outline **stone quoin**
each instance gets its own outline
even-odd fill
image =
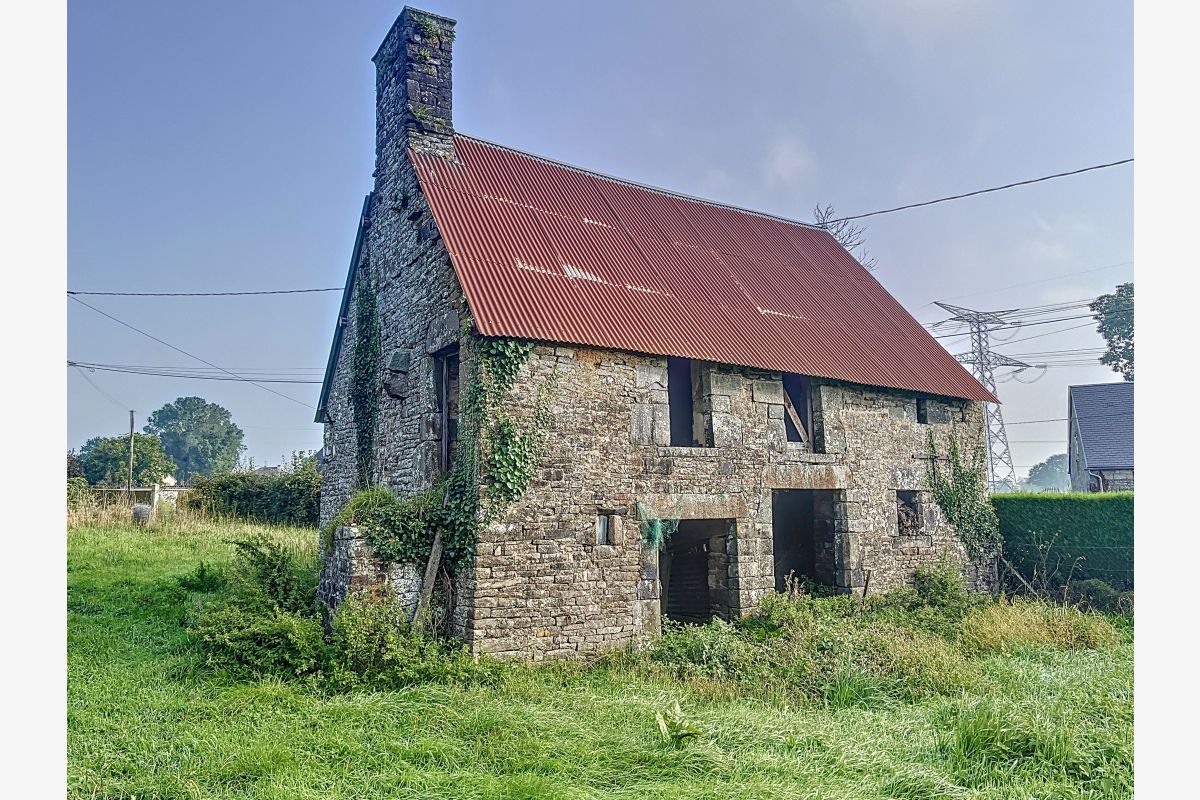
[[[548,441],[526,492],[480,530],[473,563],[455,576],[450,629],[477,653],[523,658],[577,657],[657,636],[664,618],[693,621],[747,614],[794,573],[857,595],[908,585],[917,567],[951,557],[978,591],[994,587],[994,563],[973,563],[926,488],[928,435],[944,454],[953,435],[967,453],[983,442],[983,400],[990,397],[823,231],[570,168],[454,132],[450,75],[455,21],[405,7],[373,59],[377,68],[377,136],[374,187],[365,204],[316,420],[325,425],[321,507],[323,526],[341,510],[359,486],[353,367],[358,294],[374,292],[380,329],[372,482],[405,497],[426,489],[443,473],[457,398],[483,332],[535,340],[533,353],[500,403],[512,418],[529,419],[538,404],[539,390],[552,375]],[[723,321],[740,312],[725,298],[671,322],[683,344],[658,346],[646,332],[690,289],[671,270],[705,270],[774,258],[792,261],[815,281],[809,291],[753,301],[749,281],[719,280],[743,286],[751,323],[786,332],[778,345]],[[343,528],[325,550],[319,597],[332,609],[350,592],[388,587],[411,607],[425,565],[381,564],[357,528]],[[752,255],[716,240],[707,252],[666,232],[654,251],[641,230],[680,224],[675,210],[633,218],[600,195],[608,191],[721,216],[722,224],[769,225],[804,246],[764,244]],[[564,185],[555,208],[542,207],[505,180],[522,170],[553,172]],[[553,245],[559,224],[602,243],[569,258]],[[659,549],[648,545],[641,530],[644,515],[680,522]],[[636,254],[634,266],[581,261],[605,249]],[[659,289],[621,277],[642,268],[647,282],[660,279],[641,261],[663,264]],[[786,358],[814,364],[808,371],[768,367]],[[493,226],[493,242],[473,247],[476,228]],[[503,299],[516,285],[532,287],[521,302]],[[512,257],[497,266],[487,254],[507,246]],[[644,324],[629,322],[642,308],[656,317]],[[854,317],[868,295],[877,312]],[[529,330],[495,332],[510,319]],[[843,292],[821,311],[822,292]],[[745,364],[710,357],[728,351]],[[483,181],[481,162],[497,164]]]

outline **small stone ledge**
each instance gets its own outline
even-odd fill
[[[670,457],[715,458],[725,451],[721,448],[661,446],[657,448],[659,457]]]
[[[797,442],[785,442],[785,448],[780,454],[783,462],[806,464],[834,464],[843,460],[843,455],[835,453],[812,453],[806,444]]]

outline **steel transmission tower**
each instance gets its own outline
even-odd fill
[[[992,394],[996,395],[995,367],[1011,367],[1021,370],[1034,366],[990,350],[989,331],[1011,325],[1004,317],[1010,311],[988,312],[967,309],[937,301],[936,305],[955,316],[945,322],[960,322],[969,325],[972,345],[970,352],[954,356],[961,363],[970,365],[972,373]],[[992,403],[984,403],[989,460],[989,484],[992,492],[1010,490],[1016,487],[1017,481],[1000,406]]]

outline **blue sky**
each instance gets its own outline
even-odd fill
[[[456,128],[465,132],[611,174],[801,219],[820,201],[854,214],[1127,157],[1133,153],[1132,5],[1119,2],[1016,2],[1012,0],[909,0],[825,2],[459,2],[424,0],[418,6],[458,19],[454,67]],[[206,291],[341,286],[363,197],[371,188],[374,124],[374,51],[403,4],[276,1],[175,3],[114,0],[69,4],[69,287],[77,290]],[[1078,299],[1104,292],[1133,275],[1133,169],[1128,166],[866,221],[870,253],[880,261],[876,276],[923,323],[941,319],[935,298],[990,310]],[[330,293],[261,298],[199,299],[84,298],[97,307],[224,368],[301,370],[320,379],[340,298]],[[298,404],[244,384],[93,372],[91,386],[72,369],[68,377],[68,444],[121,431],[134,407],[140,428],[148,413],[179,396],[197,394],[230,408],[257,463],[274,463],[291,450],[318,448],[321,429],[311,422],[318,386],[277,386]],[[189,359],[70,302],[67,355],[78,360],[122,364],[200,366]],[[1015,421],[1066,416],[1066,385],[1120,379],[1099,365],[1050,369],[1035,384],[1001,383],[1006,418]],[[1065,422],[1011,427],[1014,461],[1026,466],[1065,448]],[[1012,354],[1103,344],[1086,328],[1001,347]],[[1079,323],[1017,333],[1017,339]]]

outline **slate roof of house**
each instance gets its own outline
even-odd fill
[[[1133,382],[1122,382],[1073,386],[1069,387],[1070,415],[1078,429],[1082,443],[1085,467],[1090,470],[1113,469],[1132,469],[1134,465],[1134,389]]]
[[[801,223],[624,181],[459,134],[454,138],[458,164],[431,154],[409,153],[481,334],[515,337],[706,360],[939,395],[996,402],[994,397],[965,369],[826,231]]]

